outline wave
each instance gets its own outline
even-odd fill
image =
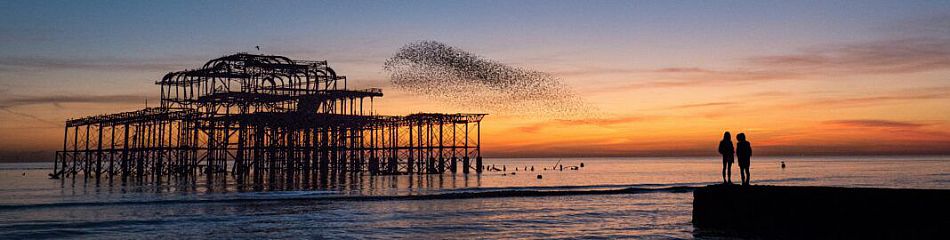
[[[320,192],[313,194],[305,194],[298,192],[294,194],[280,195],[264,195],[267,197],[246,197],[211,199],[174,199],[127,201],[90,202],[69,202],[15,205],[0,205],[0,211],[22,210],[44,208],[97,207],[103,207],[143,205],[199,204],[239,203],[258,202],[275,202],[292,201],[296,202],[317,201],[400,201],[423,200],[440,200],[490,198],[519,197],[575,196],[586,195],[635,194],[658,192],[679,193],[692,192],[697,186],[672,186],[655,188],[645,187],[634,187],[603,189],[585,189],[593,186],[565,186],[561,187],[530,187],[538,189],[510,188],[498,188],[502,190],[492,190],[472,189],[448,192],[413,195],[329,195],[325,192]]]

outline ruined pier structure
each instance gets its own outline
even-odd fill
[[[480,122],[486,114],[451,114],[421,113],[404,116],[378,116],[373,109],[374,98],[383,96],[381,89],[350,90],[346,78],[336,74],[326,61],[292,60],[286,57],[240,53],[211,60],[199,69],[171,72],[155,83],[161,86],[161,106],[129,112],[101,115],[68,120],[64,129],[63,150],[57,152],[52,177],[121,178],[142,181],[159,181],[203,176],[210,179],[231,174],[237,183],[258,183],[297,179],[304,181],[313,177],[341,173],[366,173],[374,175],[481,171],[480,140]]]

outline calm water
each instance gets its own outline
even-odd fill
[[[679,158],[628,158],[566,159],[486,159],[486,164],[508,171],[465,175],[390,176],[349,176],[333,180],[315,189],[288,191],[246,192],[231,185],[161,186],[125,186],[118,182],[87,180],[48,180],[49,163],[8,163],[0,165],[0,238],[206,238],[478,238],[616,238],[627,237],[664,239],[722,237],[715,234],[694,230],[690,222],[692,193],[664,190],[676,186],[700,186],[721,181],[719,159]],[[950,157],[867,157],[827,158],[755,158],[751,171],[754,184],[950,189]],[[588,190],[586,189],[648,188],[660,190],[636,194],[482,198],[427,200],[382,200],[365,196],[443,195],[461,192],[498,192]],[[549,170],[560,160],[564,171]],[[567,168],[584,162],[585,167],[575,171]],[[524,166],[536,168],[534,172],[524,172]],[[786,161],[787,168],[781,169],[779,161]]]

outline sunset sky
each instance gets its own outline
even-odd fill
[[[554,74],[597,112],[586,117],[524,116],[516,113],[490,112],[482,126],[483,152],[486,157],[597,156],[714,156],[722,131],[745,132],[759,155],[788,155],[950,154],[950,1],[387,1],[383,2],[243,1],[113,1],[0,1],[0,160],[49,160],[61,145],[64,120],[95,114],[135,110],[158,101],[158,86],[153,83],[169,71],[195,68],[210,59],[237,52],[260,52],[299,59],[326,60],[358,88],[382,87],[386,96],[376,101],[376,109],[385,114],[485,111],[443,103],[392,88],[382,64],[403,45],[422,40],[435,40],[502,63]]]

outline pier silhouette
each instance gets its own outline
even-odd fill
[[[378,175],[397,174],[437,174],[447,172],[482,172],[480,124],[485,114],[465,114],[419,113],[402,116],[386,116],[377,114],[373,106],[374,99],[383,96],[382,90],[377,88],[355,90],[349,88],[346,77],[339,75],[324,61],[293,60],[288,57],[239,53],[210,60],[200,68],[169,73],[155,83],[160,86],[161,98],[159,106],[128,112],[92,116],[66,120],[61,151],[56,153],[52,178],[81,177],[98,181],[102,179],[138,182],[193,181],[204,177],[209,183],[230,175],[240,184],[316,182],[318,178],[353,173]]]

